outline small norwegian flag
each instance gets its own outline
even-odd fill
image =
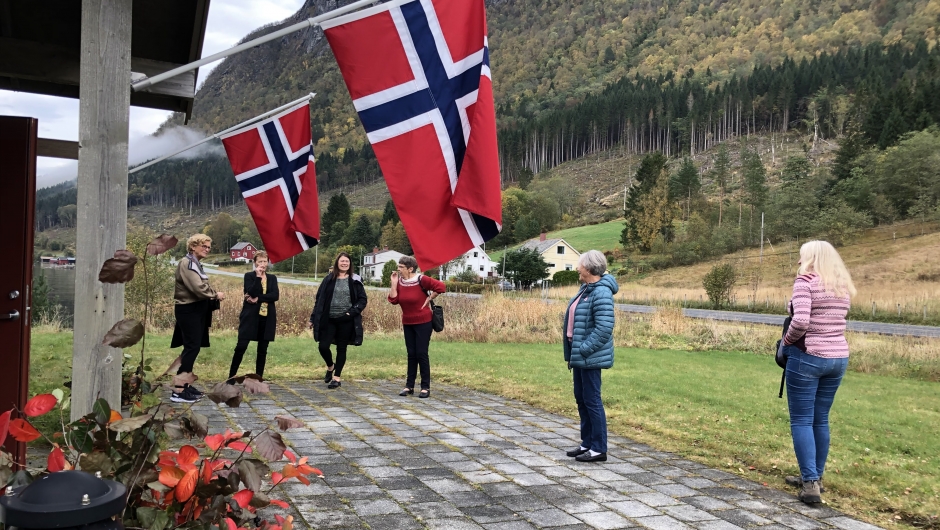
[[[317,244],[319,237],[319,211],[314,158],[311,140],[310,114],[309,103],[305,102],[270,118],[220,137],[243,196],[271,261],[278,262],[288,259]]]
[[[324,22],[323,27],[357,111],[371,143],[399,215],[413,247],[419,266],[425,270],[450,260],[496,236],[501,229],[502,212],[494,101],[489,63],[484,0],[397,0]]]

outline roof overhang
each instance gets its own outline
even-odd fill
[[[81,0],[0,0],[0,89],[75,98],[79,97],[81,27]],[[132,78],[155,75],[201,58],[210,0],[133,0],[131,62]],[[188,120],[191,115],[198,72],[194,70],[139,92],[131,92],[131,105],[185,113]],[[127,79],[128,91],[131,79]]]

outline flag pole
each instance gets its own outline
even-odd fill
[[[316,94],[310,93],[298,99],[267,112],[249,119],[234,126],[205,138],[202,140],[171,153],[137,166],[129,170],[127,174],[131,174],[196,147],[221,136],[286,109],[313,98]]]
[[[139,91],[181,74],[195,69],[201,66],[224,58],[257,46],[264,43],[307,28],[316,26],[325,21],[334,18],[363,7],[379,3],[379,0],[361,0],[351,4],[303,21],[212,55],[154,76],[141,79],[131,83],[131,91]]]

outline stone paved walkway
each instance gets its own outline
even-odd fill
[[[644,527],[656,530],[730,530],[759,527],[763,530],[838,528],[844,530],[873,530],[877,527],[852,519],[828,507],[809,508],[794,496],[617,436],[610,437],[607,463],[579,463],[563,454],[580,440],[575,421],[515,401],[436,383],[429,399],[399,397],[397,382],[344,382],[342,388],[330,391],[321,383],[272,383],[272,394],[251,396],[240,408],[232,409],[204,400],[195,409],[210,416],[210,431],[228,428],[257,430],[274,424],[276,415],[289,415],[305,421],[308,428],[281,433],[286,442],[327,475],[309,486],[294,482],[284,486],[285,494],[275,496],[290,501],[297,528],[446,529],[606,529]]]

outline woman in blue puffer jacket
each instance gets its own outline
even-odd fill
[[[605,255],[597,250],[590,250],[581,256],[577,268],[582,285],[577,294],[569,303],[563,320],[564,338],[564,357],[573,375],[574,392],[581,422],[581,442],[579,447],[567,452],[568,456],[582,462],[607,461],[607,434],[606,417],[601,398],[601,369],[612,368],[614,357],[613,331],[615,321],[613,295],[620,290],[616,281],[611,275],[605,273],[607,266]]]

